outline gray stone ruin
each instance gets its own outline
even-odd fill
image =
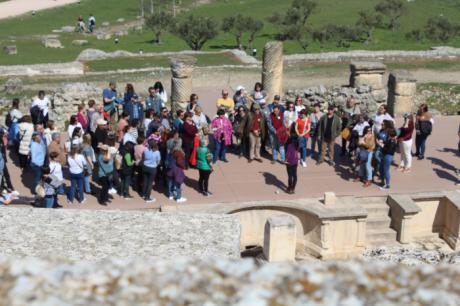
[[[275,95],[281,95],[283,92],[282,84],[283,82],[283,42],[273,41],[267,43],[264,48],[263,53],[262,76],[262,82],[264,89],[267,93],[266,102],[270,103]]]
[[[387,92],[385,88],[385,84],[383,80],[386,69],[386,65],[380,62],[354,61],[350,65],[350,87],[357,89],[358,93],[369,92],[377,103],[384,103],[387,98]]]
[[[175,112],[180,109],[185,110],[191,94],[192,94],[192,77],[195,66],[197,60],[195,57],[183,55],[183,56],[172,57],[170,60],[171,62],[171,71],[172,75],[171,82],[171,108],[173,112]]]
[[[18,53],[17,48],[17,46],[15,45],[8,45],[3,48],[4,53],[8,55],[16,55]]]
[[[390,73],[388,84],[388,88],[389,92],[387,105],[388,104],[390,114],[397,117],[410,112],[414,111],[415,104],[416,86],[416,79],[411,73],[406,70],[397,70]]]

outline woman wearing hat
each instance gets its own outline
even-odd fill
[[[99,153],[97,158],[98,164],[98,176],[101,186],[101,190],[99,194],[98,200],[99,204],[103,205],[107,205],[108,200],[109,182],[110,177],[114,170],[113,159],[109,151],[109,147],[104,144],[99,144],[98,147]]]

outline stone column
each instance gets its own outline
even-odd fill
[[[287,215],[277,215],[269,218],[265,224],[264,237],[264,243],[263,250],[265,258],[270,262],[289,261],[295,261],[296,239],[296,227],[294,219]]]
[[[384,103],[387,99],[387,92],[384,86],[383,78],[386,71],[386,65],[380,62],[354,61],[350,64],[350,86],[359,90],[363,90],[359,87],[370,86],[370,92],[372,96],[377,103]]]
[[[415,104],[416,84],[416,79],[411,73],[406,70],[398,70],[390,73],[388,84],[388,105],[390,114],[394,116],[400,116],[406,113],[413,112]]]
[[[274,42],[269,42],[265,45],[263,53],[262,76],[262,81],[264,89],[267,93],[266,102],[271,103],[275,95],[282,95],[283,69],[283,42],[272,41]]]
[[[180,109],[185,110],[191,94],[192,94],[192,76],[195,66],[197,59],[191,56],[180,56],[171,58],[171,70],[172,74],[171,85],[171,108],[174,113]]]

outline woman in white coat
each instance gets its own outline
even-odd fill
[[[20,168],[23,169],[27,166],[28,159],[30,152],[30,147],[32,139],[32,135],[34,131],[34,127],[32,123],[32,118],[28,115],[23,116],[19,125],[19,158]]]

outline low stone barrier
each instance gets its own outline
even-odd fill
[[[122,258],[143,257],[171,258],[180,256],[203,257],[209,256],[239,258],[240,254],[239,240],[240,234],[240,225],[236,216],[196,214],[191,219],[189,215],[177,214],[159,214],[154,212],[144,211],[63,210],[0,208],[0,227],[2,231],[0,238],[0,255],[5,255],[19,257],[34,256],[42,258],[53,258],[98,260],[111,256]]]

